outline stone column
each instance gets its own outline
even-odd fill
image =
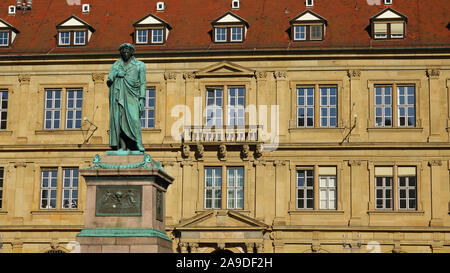
[[[431,203],[431,219],[429,223],[430,226],[443,226],[443,219],[445,216],[443,210],[446,206],[441,201],[442,188],[445,188],[441,184],[445,181],[441,173],[442,161],[440,160],[433,160],[428,162],[430,169],[430,173],[431,199],[430,197]],[[448,179],[447,182],[448,184]]]
[[[426,70],[426,74],[428,78],[429,96],[428,94],[429,102],[429,136],[428,138],[429,142],[439,142],[444,141],[443,136],[445,132],[445,128],[443,118],[445,114],[444,105],[442,102],[442,98],[445,98],[446,95],[445,88],[441,88],[439,81],[440,79],[440,69],[436,68],[431,68]],[[416,108],[419,106],[417,102]],[[417,93],[416,95],[416,101],[417,99]]]

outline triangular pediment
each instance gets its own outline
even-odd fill
[[[225,61],[222,61],[222,62],[209,66],[196,72],[195,73],[196,77],[214,77],[235,76],[253,76],[255,72],[255,71],[249,69],[233,63]]]
[[[178,224],[174,229],[183,230],[195,230],[197,229],[202,230],[227,229],[234,230],[232,229],[253,230],[262,230],[268,228],[268,226],[262,222],[238,212],[230,210],[212,210],[201,213]]]
[[[247,27],[249,26],[247,21],[237,15],[233,13],[228,11],[211,22],[213,25],[218,24],[232,24],[241,23],[247,26]]]
[[[93,32],[95,32],[94,31],[93,27],[86,22],[74,15],[71,16],[60,23],[55,27],[59,28],[76,27],[83,27],[87,28]]]
[[[406,20],[407,18],[407,17],[400,13],[390,8],[387,8],[382,11],[371,17],[371,20]]]
[[[309,10],[307,10],[303,12],[296,16],[292,19],[290,21],[291,24],[295,23],[308,22],[316,22],[318,21],[326,23],[326,19],[319,15]]]
[[[12,30],[17,33],[19,33],[19,31],[14,27],[13,26],[2,19],[0,17],[0,28],[8,28]]]
[[[149,14],[139,20],[132,25],[136,27],[139,26],[144,26],[159,25],[163,25],[170,29],[170,27],[168,23],[162,19],[152,14]]]

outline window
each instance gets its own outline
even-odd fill
[[[59,35],[59,45],[70,45],[70,32],[60,32]]]
[[[244,169],[241,167],[229,167],[227,170],[227,209],[243,209],[244,191]]]
[[[9,40],[10,35],[10,32],[8,31],[0,31],[0,46],[5,47],[9,46],[10,38]]]
[[[40,207],[42,209],[55,209],[56,207],[57,189],[57,169],[49,169],[47,170],[42,170],[41,182]]]
[[[294,36],[294,41],[306,41],[319,40],[323,40],[323,28],[324,28],[322,23],[316,24],[305,24],[307,23],[300,25],[294,25],[293,27],[294,33],[293,38]]]
[[[83,29],[84,30],[68,31],[60,31],[58,34],[59,39],[58,40],[58,45],[61,46],[69,46],[76,45],[78,46],[87,44],[86,39],[86,37],[87,31]]]
[[[238,41],[242,41],[242,27],[232,27],[230,28],[231,30],[231,41],[234,42]]]
[[[314,172],[312,168],[308,169],[297,170],[297,209],[314,209]]]
[[[44,129],[49,130],[53,130],[60,129],[62,120],[64,121],[62,114],[63,112],[65,116],[65,129],[81,129],[82,121],[82,110],[83,92],[81,88],[59,89],[45,89],[45,98],[44,121]],[[63,93],[66,94],[66,101],[65,105],[63,105]],[[62,110],[65,108],[65,111]]]
[[[228,106],[227,125],[232,126],[245,126],[245,89],[242,87],[230,87],[228,90]]]
[[[322,25],[311,25],[310,28],[310,40],[322,40]]]
[[[373,26],[374,28],[374,39],[400,39],[404,38],[405,33],[404,32],[404,22],[374,22]]]
[[[147,44],[148,42],[148,30],[146,29],[139,29],[141,30],[136,30],[136,36],[137,38],[136,43],[139,44]]]
[[[220,28],[215,28],[215,41],[218,42],[226,42],[227,40],[227,28],[222,28],[218,27]]]
[[[336,176],[328,176],[320,175],[319,178],[319,208],[322,209],[327,209],[331,210],[336,209]]]
[[[59,89],[55,90],[46,90],[45,93],[45,113],[44,128],[47,129],[59,129],[60,127],[61,113],[61,95],[62,91]]]
[[[317,167],[298,167],[296,171],[296,208],[300,209],[315,210],[313,209],[328,210],[337,210],[337,184],[336,167],[330,166],[319,166]],[[315,169],[318,171],[316,176]]]
[[[314,1],[312,0],[306,0],[306,7],[313,7],[314,3]]]
[[[75,31],[74,34],[74,44],[77,45],[83,45],[87,42],[85,40],[86,33],[85,31]]]
[[[415,93],[414,86],[397,86],[397,94],[398,122],[398,126],[406,127],[409,126],[415,126]]]
[[[155,102],[156,98],[155,97],[156,93],[155,88],[150,88],[146,90],[146,94],[144,106],[144,110],[141,117],[141,122],[142,128],[155,128]]]
[[[4,179],[4,168],[2,167],[0,167],[0,211],[3,207],[2,205],[3,201],[3,195]]]
[[[304,25],[300,25],[298,26],[294,26],[294,40],[306,40],[306,26]]]
[[[389,210],[393,210],[393,167],[376,167],[375,172],[375,199],[376,209]]]
[[[152,29],[152,43],[162,43],[164,42],[163,35],[163,29]]]
[[[297,89],[297,126],[302,127],[314,127],[314,87],[301,87]]]
[[[62,208],[67,209],[74,209],[78,208],[78,181],[79,177],[78,173],[78,169],[63,169],[63,175],[62,198]]]
[[[8,91],[2,90],[4,91],[0,91],[0,130],[8,129],[7,128],[7,119],[8,101]]]
[[[417,206],[417,202],[416,189],[417,191],[416,182],[416,172],[415,168],[411,167],[398,167],[398,178],[399,210],[416,210]]]
[[[81,128],[82,118],[82,106],[83,94],[82,90],[74,89],[76,90],[67,90],[67,97],[66,124],[66,129],[79,129]]]
[[[320,127],[337,127],[337,87],[320,87]]]
[[[416,125],[415,93],[415,85],[402,84],[384,85],[374,85],[374,121],[376,127],[390,127],[394,126],[403,127],[415,127]],[[392,106],[393,101],[396,101],[396,108]],[[396,93],[392,91],[396,89]]]
[[[205,209],[222,209],[223,205],[228,209],[244,209],[244,167],[229,167],[225,168],[219,167],[205,167],[205,183],[204,187],[205,191],[204,204]],[[222,180],[222,173],[224,170],[226,174],[226,185],[223,185]],[[226,192],[226,203],[222,204],[222,192]]]
[[[222,86],[218,87],[206,87],[206,107],[205,111],[206,115],[205,124],[207,126],[222,126],[224,123],[228,126],[245,126],[245,87],[241,86]],[[226,109],[227,113],[225,122],[223,119],[223,101],[227,101]],[[223,91],[227,89],[227,93]]]
[[[392,126],[392,86],[377,86],[375,89],[375,126],[380,127],[385,127]]]
[[[223,96],[223,89],[224,88],[220,87],[218,88],[207,88],[206,97],[206,125],[207,127],[214,126],[223,126],[222,119]]]
[[[136,29],[135,36],[136,34],[136,44],[164,44],[165,42],[165,35],[166,31],[165,28],[161,27],[158,27],[154,28]],[[149,36],[150,33],[150,38]]]
[[[235,9],[239,9],[240,5],[240,1],[238,0],[232,0],[232,8]]]
[[[397,198],[397,209],[402,210],[417,210],[417,182],[416,167],[398,166],[391,167],[377,166],[375,169],[375,210],[395,210],[394,202]],[[398,169],[396,175],[394,169]],[[392,182],[396,181],[396,183]]]
[[[297,127],[312,128],[316,126],[325,127],[337,127],[338,110],[337,106],[338,94],[337,86],[333,85],[298,85],[296,88],[296,119]]]
[[[62,183],[58,187],[58,174],[61,169],[55,168],[50,168],[46,169],[42,169],[41,174],[40,197],[40,209],[57,209],[57,200],[59,197],[57,196],[58,188],[60,186],[61,193],[61,209],[78,209],[78,192],[79,172],[77,168],[62,168]]]
[[[222,167],[206,167],[205,170],[205,209],[221,209],[222,195]]]
[[[384,0],[384,4],[389,5],[393,4],[392,3],[392,0]]]

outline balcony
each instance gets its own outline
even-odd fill
[[[182,135],[182,142],[207,142],[240,143],[256,143],[261,141],[262,126],[258,125],[234,126],[226,126],[222,127],[212,126],[213,127],[205,126],[197,126],[185,126]]]

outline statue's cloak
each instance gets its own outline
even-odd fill
[[[144,109],[141,109],[139,101],[141,98],[145,98],[146,86],[146,71],[145,64],[132,56],[126,66],[122,59],[117,60],[113,65],[110,70],[108,77],[113,83],[110,87],[109,91],[110,105],[110,130],[109,135],[111,148],[116,149],[119,145],[119,137],[121,132],[137,143],[142,144],[142,137],[140,117]]]

